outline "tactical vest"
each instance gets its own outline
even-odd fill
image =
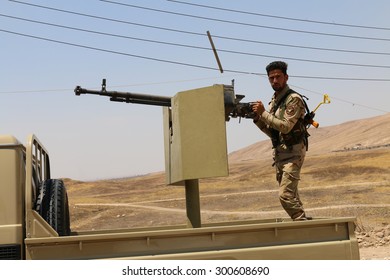
[[[298,94],[301,98],[305,106],[306,113],[303,118],[299,118],[294,126],[289,133],[285,134],[280,132],[276,129],[270,128],[272,136],[271,138],[272,142],[274,148],[281,144],[283,144],[288,147],[301,143],[303,141],[306,147],[306,150],[308,150],[308,137],[310,136],[307,130],[307,125],[308,117],[307,117],[310,113],[310,111],[305,100],[303,99],[305,97],[291,89],[289,89],[282,99],[277,102],[271,110],[274,115],[279,107],[280,113],[279,118],[283,119],[286,108],[286,103],[287,97],[293,93]]]

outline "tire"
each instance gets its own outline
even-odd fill
[[[48,180],[42,181],[38,188],[38,196],[34,208],[55,231],[61,236],[66,236],[70,235],[70,222],[68,200],[66,189],[62,180],[54,179],[50,179]]]

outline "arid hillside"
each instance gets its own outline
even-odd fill
[[[309,140],[309,144],[310,150],[308,156],[326,154],[337,151],[357,150],[358,149],[381,147],[390,146],[390,114],[386,114],[381,116],[366,119],[351,121],[338,125],[326,127],[320,127],[316,129],[312,127],[309,130],[310,135]],[[268,141],[261,141],[230,154],[230,163],[234,163],[261,158],[266,154],[272,154],[271,149],[271,143]]]
[[[389,248],[390,236],[390,113],[382,116],[316,129],[311,129],[310,146],[302,172],[302,179],[300,185],[300,195],[308,214],[314,217],[357,217],[357,233],[361,247],[380,247]],[[106,229],[115,227],[128,228],[180,224],[186,224],[185,198],[184,187],[166,185],[164,173],[160,172],[143,176],[91,182],[83,182],[66,179],[70,204],[71,224],[72,231]],[[243,220],[267,218],[288,218],[279,203],[271,152],[270,141],[261,141],[229,155],[229,176],[225,177],[200,180],[200,191],[202,223],[232,220]]]

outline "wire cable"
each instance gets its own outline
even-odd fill
[[[372,110],[384,113],[390,113],[390,111],[377,108],[370,106],[365,105],[339,98],[334,96],[335,95],[330,95],[331,99],[331,100],[335,100],[352,105],[353,106],[357,106]],[[311,90],[295,85],[291,84],[288,84],[292,87],[304,90],[305,91],[313,93],[317,95],[323,96],[323,93],[321,93]]]
[[[132,22],[124,20],[121,20],[105,17],[82,13],[78,12],[55,8],[52,7],[35,4],[20,1],[14,0],[7,0],[16,3],[33,7],[38,8],[60,12],[74,15],[86,17],[90,18],[118,23],[131,25],[149,28],[152,28],[161,30],[174,32],[187,34],[191,35],[206,36],[202,33],[196,32],[186,31],[175,29],[170,28],[160,27]]]
[[[91,18],[101,20],[117,23],[137,26],[145,28],[149,28],[159,30],[184,34],[199,36],[206,36],[206,34],[198,32],[189,31],[158,26],[144,24],[104,17],[88,14],[72,11],[55,8],[51,7],[28,3],[20,1],[13,0],[9,0],[9,1],[38,8],[50,10],[63,13]],[[213,37],[216,38],[241,42],[260,44],[272,45],[284,47],[290,47],[295,48],[306,49],[335,52],[354,53],[376,55],[390,55],[390,53],[382,52],[365,51],[325,48],[305,46],[299,45],[285,44],[246,39],[240,38],[236,38],[224,36],[213,34]]]
[[[250,43],[268,45],[286,47],[291,48],[306,49],[320,51],[338,52],[347,53],[365,54],[372,55],[390,55],[390,53],[384,52],[365,51],[357,50],[338,49],[330,48],[316,47],[306,46],[300,45],[286,44],[271,42],[255,40],[246,39],[242,38],[235,38],[224,36],[217,35],[213,35],[214,38],[217,38],[227,40],[243,42]]]
[[[179,80],[174,80],[155,82],[151,82],[139,83],[123,85],[110,85],[110,88],[119,88],[138,87],[158,85],[169,84],[185,83],[197,81],[212,80],[213,80],[231,77],[237,77],[237,75],[229,75],[227,76],[226,75],[222,76],[206,77],[189,79]],[[4,91],[0,91],[0,94],[14,94],[33,93],[37,93],[60,92],[65,92],[74,91],[74,88],[71,89],[69,88],[65,89],[47,89],[25,90],[20,90]],[[87,87],[89,88],[98,90],[102,88],[100,87]],[[240,74],[243,75],[245,74]]]
[[[94,47],[62,41],[33,35],[6,30],[0,28],[0,32],[2,32],[19,36],[50,42],[60,44],[76,47],[92,50],[124,56],[131,57],[153,61],[165,63],[191,67],[209,70],[219,71],[219,69],[215,67],[211,67],[207,66],[188,63],[176,61],[157,58],[144,56],[122,52]],[[290,75],[290,77],[309,79],[335,80],[354,81],[360,81],[383,82],[390,82],[390,79],[372,78],[333,77],[315,76],[306,76]],[[262,76],[268,76],[264,73],[245,71],[236,70],[228,69],[224,69],[225,72],[240,74],[246,74]]]
[[[212,70],[219,70],[216,68],[191,64],[148,57],[136,55],[93,47],[45,38],[21,33],[0,29],[0,32],[3,32],[20,36],[28,37],[34,39],[42,40],[60,44],[83,48],[120,55],[129,56],[142,59],[147,59],[156,61],[200,68]],[[204,34],[200,33],[185,31],[146,25],[117,20],[74,12],[32,4],[26,3],[19,1],[14,1],[10,0],[10,1],[58,11],[99,19],[108,20],[123,23],[132,24],[145,27],[162,29],[163,30],[178,32],[196,35],[206,36]],[[311,76],[298,76],[290,75],[290,77],[310,79],[322,79],[337,80],[360,81],[383,82],[389,82],[389,79],[351,78]],[[360,104],[332,96],[332,99],[338,100],[347,103],[386,113],[390,112],[384,110]],[[54,89],[50,90],[46,89],[47,90],[38,90],[0,92],[1,93],[16,93],[39,92],[48,92],[69,91],[69,89]],[[266,74],[253,72],[231,70],[227,70],[224,72],[229,72],[237,74],[247,75],[248,74],[262,76],[266,77]],[[218,36],[223,39],[243,40],[240,39]],[[321,95],[320,93],[295,86],[304,90]],[[369,54],[379,54],[390,55],[387,53],[381,53],[369,52]],[[268,43],[264,42],[248,40],[248,41],[256,43]],[[319,48],[322,50],[339,51],[341,50],[325,49]],[[127,87],[125,86],[112,86],[115,87]],[[135,85],[126,85],[130,87]],[[350,50],[343,50],[348,52]],[[53,26],[57,26],[54,23]],[[213,37],[217,37],[215,34]],[[106,35],[111,35],[107,33]],[[304,48],[304,46],[299,46]]]
[[[128,39],[146,42],[188,48],[204,50],[212,50],[208,47],[204,47],[161,41],[141,38],[122,35],[97,31],[86,29],[62,25],[46,22],[23,18],[2,14],[0,16],[17,20],[29,22],[60,28],[83,32],[101,35],[119,38]],[[381,68],[386,68],[390,69],[390,66],[382,65],[364,64],[326,61],[308,59],[289,57],[276,56],[253,53],[237,51],[222,49],[218,49],[219,52],[229,53],[239,55],[253,56],[270,58],[277,59],[290,60],[303,62],[314,63],[326,64],[348,66],[360,67]]]
[[[146,10],[155,12],[175,15],[205,20],[224,23],[253,27],[268,29],[274,30],[291,32],[309,34],[314,35],[329,36],[343,38],[356,39],[369,40],[386,41],[390,41],[390,38],[367,37],[361,36],[357,36],[341,34],[329,33],[311,31],[295,29],[287,28],[282,28],[273,26],[259,25],[260,24],[247,23],[235,21],[220,19],[207,17],[188,14],[175,12],[147,7],[130,4],[113,1],[107,0],[99,0],[102,2],[133,8]],[[12,0],[10,1],[16,1]]]
[[[155,61],[168,63],[205,69],[218,71],[218,68],[216,68],[192,64],[173,61],[159,59],[155,58],[147,57],[125,53],[93,47],[77,44],[62,41],[30,35],[11,31],[7,30],[0,29],[0,32],[3,32],[15,35],[46,41],[61,44],[77,47],[120,55],[123,55],[138,58],[151,60]],[[342,78],[320,77],[300,76],[296,76],[290,75],[290,77],[302,78],[321,79],[329,79],[361,81],[383,81],[390,82],[390,79],[370,79],[348,78]],[[390,112],[384,110],[352,102],[338,98],[332,97],[334,99],[354,105],[364,107],[370,109],[387,113]],[[251,72],[231,70],[225,70],[225,72],[235,73],[242,74],[248,74],[262,76],[266,76],[266,74]],[[27,91],[16,91],[0,92],[1,93],[27,93],[36,92],[38,91],[29,90]],[[68,91],[68,89],[56,89],[54,90],[39,90],[40,93],[44,92],[63,91]],[[319,93],[305,89],[301,87],[300,88],[314,93],[319,94]]]
[[[30,38],[40,40],[56,43],[71,46],[87,49],[103,52],[114,54],[142,59],[149,60],[166,63],[179,65],[192,67],[205,69],[210,70],[218,70],[217,68],[187,63],[161,59],[157,58],[149,57],[138,55],[122,52],[110,50],[79,44],[62,41],[38,36],[32,35],[1,29],[0,28],[0,32],[3,32],[11,34]]]
[[[341,23],[321,21],[296,18],[281,16],[272,15],[246,11],[219,7],[194,3],[187,2],[175,0],[167,0],[167,1],[176,3],[205,8],[236,13],[248,15],[251,15],[263,17],[280,19],[284,20],[301,22],[319,24],[337,26],[355,28],[368,29],[379,30],[383,30],[390,31],[390,28],[386,27],[371,26],[363,25],[357,25]]]

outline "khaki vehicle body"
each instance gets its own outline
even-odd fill
[[[68,204],[66,190],[62,180],[51,179],[49,155],[42,143],[33,135],[28,137],[26,145],[22,145],[17,139],[11,136],[0,136],[0,259],[257,259],[359,259],[358,245],[354,232],[355,218],[334,218],[295,222],[276,218],[275,219],[220,223],[216,224],[201,224],[198,179],[223,176],[228,176],[228,164],[225,123],[228,118],[226,112],[233,112],[233,117],[237,115],[232,108],[238,104],[232,86],[216,85],[209,87],[181,92],[171,99],[163,98],[165,106],[163,113],[166,173],[167,184],[185,186],[188,225],[178,226],[126,229],[117,229],[87,232],[71,232]],[[111,101],[131,102],[127,93],[116,93],[113,97],[106,91],[105,84],[101,91],[92,93],[112,97]],[[89,91],[77,87],[76,94],[81,94]],[[135,95],[138,99],[145,96]],[[225,106],[230,103],[233,107]],[[148,98],[153,100],[162,98]]]
[[[67,237],[30,238],[25,240],[27,259],[34,259],[139,259],[220,259],[240,260],[251,259],[359,259],[359,253],[355,241],[351,240],[350,233],[353,220],[343,219],[331,219],[297,223],[289,222],[278,222],[274,220],[265,220],[236,223],[211,224],[198,228],[185,228],[173,227],[126,230],[114,230],[110,231],[73,233]]]
[[[48,152],[33,134],[24,146],[12,136],[0,136],[0,202],[0,259],[170,259],[359,259],[358,245],[354,233],[354,218],[315,219],[310,221],[294,222],[289,220],[275,219],[205,224],[198,228],[189,228],[184,226],[126,229],[116,229],[103,231],[73,232],[66,236],[60,236],[56,231],[34,208],[34,204],[37,199],[37,182],[50,179],[50,168]]]

